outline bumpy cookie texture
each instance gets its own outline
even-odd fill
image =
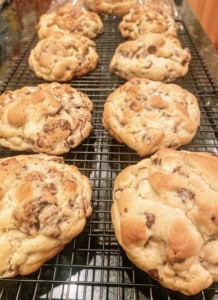
[[[106,14],[120,17],[128,13],[132,7],[138,3],[138,0],[84,0],[84,3],[89,10],[99,13],[103,13]]]
[[[0,145],[14,150],[23,151],[30,151],[57,155],[65,153],[71,149],[77,147],[84,139],[88,137],[92,129],[92,117],[91,113],[93,108],[93,104],[86,94],[79,91],[67,84],[62,84],[55,82],[51,83],[40,84],[37,86],[27,86],[17,90],[4,92],[0,97]]]
[[[69,81],[75,77],[82,76],[92,71],[96,68],[98,61],[99,57],[96,51],[96,45],[94,41],[82,35],[78,34],[57,32],[38,42],[35,47],[31,50],[29,58],[29,65],[30,67],[36,75],[38,77],[48,81],[56,81],[60,82]]]
[[[157,9],[152,10],[148,7],[139,5],[134,8],[127,14],[123,18],[121,22],[119,23],[118,27],[123,37],[129,39],[133,40],[138,38],[148,32],[157,33],[161,33],[167,35],[177,35],[177,25],[172,16],[163,11]]]
[[[150,9],[151,10],[159,10],[163,13],[167,13],[169,15],[174,16],[175,12],[175,10],[174,1],[168,0],[140,0],[140,5],[141,5]]]
[[[138,267],[143,270],[165,287],[189,295],[195,294],[210,286],[213,281],[218,281],[218,257],[217,253],[218,247],[217,235],[218,231],[218,156],[214,154],[182,151],[166,148],[159,151],[150,158],[142,160],[138,164],[127,167],[119,174],[115,180],[113,194],[113,204],[111,210],[111,214],[116,236],[119,243],[125,251],[130,260]]]
[[[79,33],[89,38],[94,38],[103,32],[103,25],[102,21],[100,17],[97,13],[83,10],[78,7],[73,6],[68,4],[59,8],[55,11],[41,15],[40,19],[37,25],[37,30],[39,38],[42,39],[47,37],[52,34],[56,32]]]
[[[170,82],[174,81],[178,78],[186,75],[189,69],[189,63],[191,59],[191,55],[188,48],[183,49],[179,40],[174,36],[165,36],[160,33],[148,33],[135,40],[127,41],[120,44],[116,49],[109,66],[111,72],[127,80],[134,77],[138,77],[165,82]]]
[[[105,102],[102,121],[105,128],[119,143],[124,143],[132,149],[136,151],[138,155],[143,156],[153,153],[159,149],[166,147],[176,148],[182,145],[188,144],[193,138],[196,132],[200,122],[200,112],[197,98],[191,93],[177,85],[172,83],[163,83],[140,78],[134,78],[116,89],[110,94]]]
[[[24,155],[1,159],[0,164],[1,177],[0,184],[1,197],[0,216],[0,245],[1,249],[0,256],[0,278],[13,277],[19,274],[24,275],[29,274],[35,271],[45,262],[62,250],[64,246],[68,243],[84,229],[87,217],[91,214],[92,210],[90,202],[91,198],[91,186],[88,178],[80,173],[76,166],[65,164],[62,158],[43,154]]]

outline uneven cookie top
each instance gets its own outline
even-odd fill
[[[173,17],[167,13],[163,11],[156,9],[151,9],[148,7],[142,5],[138,5],[129,11],[130,12],[124,16],[122,20],[119,24],[118,27],[123,37],[129,39],[133,40],[138,38],[148,32],[156,33],[160,33],[168,35],[177,35],[177,25]]]
[[[131,261],[167,288],[189,295],[196,294],[218,280],[218,272],[217,268],[218,260],[217,252],[218,246],[217,236],[218,232],[218,204],[217,200],[218,194],[218,156],[214,154],[180,151],[165,148],[157,152],[150,158],[142,160],[138,164],[127,167],[119,174],[115,180],[113,193],[112,218],[117,239]]]
[[[132,7],[138,3],[138,0],[84,0],[84,4],[85,4],[87,8],[98,13],[102,13],[117,16],[122,16],[129,12]]]
[[[191,93],[175,84],[168,84],[140,78],[134,78],[116,89],[110,94],[105,102],[102,121],[104,126],[108,131],[110,135],[114,137],[119,143],[124,143],[132,149],[136,151],[138,155],[143,156],[150,154],[164,147],[171,147],[176,148],[182,145],[189,143],[195,135],[200,122],[200,111],[197,98]]]
[[[22,151],[24,150],[58,155],[67,152],[71,149],[77,147],[84,139],[88,137],[92,129],[92,117],[91,113],[93,108],[93,104],[86,94],[79,91],[67,84],[62,84],[55,82],[51,83],[40,84],[37,86],[27,86],[17,90],[4,92],[0,97],[0,145],[15,150]]]
[[[160,13],[167,13],[169,15],[174,16],[175,12],[174,1],[168,0],[161,0],[163,1],[157,0],[141,0],[139,1],[140,5],[141,5],[150,9],[151,10],[158,10],[162,12]]]
[[[96,68],[98,61],[99,57],[96,51],[96,45],[94,41],[82,35],[78,34],[57,32],[38,42],[35,47],[31,50],[29,58],[29,65],[31,69],[35,72],[36,76],[45,80],[50,81],[57,81],[61,82],[68,81],[72,79],[86,74],[92,71]]]
[[[65,164],[62,158],[43,154],[36,154],[34,155],[23,155],[6,158],[0,160],[1,179],[0,182],[0,196],[1,200],[0,211],[0,244],[1,250],[0,257],[1,261],[0,270],[0,277],[13,277],[19,274],[25,275],[34,272],[46,261],[58,253],[68,243],[84,229],[87,217],[91,214],[92,210],[90,202],[91,198],[91,185],[89,179],[80,173],[76,166]]]
[[[109,66],[111,72],[127,80],[136,77],[140,77],[165,82],[170,82],[174,81],[178,78],[186,75],[188,71],[191,58],[190,52],[188,48],[183,49],[179,40],[174,36],[165,36],[160,33],[148,33],[135,40],[127,41],[120,44],[116,49]]]
[[[47,37],[52,34],[56,32],[79,33],[89,38],[94,38],[103,32],[103,25],[102,21],[100,17],[97,13],[89,11],[83,10],[70,4],[62,6],[55,11],[51,12],[41,15],[40,19],[37,25],[37,30],[39,38],[42,39]]]

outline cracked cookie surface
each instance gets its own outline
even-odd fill
[[[159,33],[153,33],[149,32],[136,39],[123,42],[116,48],[110,63],[109,68],[111,72],[127,80],[136,77],[147,78],[147,79],[165,82],[173,82],[178,78],[186,75],[189,69],[189,64],[192,57],[188,48],[183,49],[178,38],[172,35],[166,35]]]
[[[97,13],[80,9],[81,8],[68,4],[63,6],[62,6],[56,10],[42,15],[41,16],[37,25],[37,30],[39,38],[42,39],[47,37],[52,34],[56,32],[71,33],[81,34],[91,39],[94,38],[103,32],[103,25],[102,21],[100,17]]]
[[[23,155],[0,159],[0,171],[1,176],[0,185],[0,199],[1,203],[0,210],[0,245],[1,249],[0,256],[1,261],[0,270],[0,278],[13,277],[19,274],[24,275],[29,274],[35,271],[45,262],[62,250],[64,246],[68,243],[84,229],[87,217],[91,214],[92,210],[90,202],[91,198],[91,185],[89,179],[80,172],[76,166],[65,164],[62,157],[51,156],[43,154],[35,154],[31,155]]]
[[[44,39],[40,40],[32,50],[31,50],[28,62],[30,67],[37,77],[41,78],[48,81],[53,81],[64,82],[72,80],[75,77],[79,77],[84,75],[96,69],[99,57],[96,51],[96,43],[92,40],[80,34],[66,33],[61,32],[57,32]]]
[[[98,13],[102,13],[119,17],[124,15],[129,12],[132,7],[138,3],[138,0],[84,0],[84,2],[88,10],[94,11]]]
[[[111,210],[112,221],[117,239],[131,261],[138,267],[147,273],[165,287],[189,295],[193,295],[210,286],[212,282],[218,280],[218,260],[217,251],[218,243],[217,239],[218,227],[218,205],[217,201],[218,193],[218,156],[213,153],[190,152],[166,148],[160,150],[149,158],[145,159],[134,165],[128,167],[119,173],[114,183],[113,196],[113,202]]]
[[[150,154],[164,147],[169,147],[176,148],[182,145],[188,144],[192,140],[195,135],[200,122],[200,111],[197,98],[191,93],[182,88],[178,85],[171,83],[163,83],[140,78],[134,78],[119,87],[110,94],[105,102],[102,121],[105,128],[119,143],[124,143],[129,147],[137,152],[138,155],[143,156]]]
[[[156,33],[160,33],[168,35],[172,35],[177,36],[177,25],[173,17],[167,13],[162,10],[152,9],[149,7],[139,5],[134,8],[130,10],[130,12],[124,16],[118,26],[119,30],[120,30],[121,34],[124,38],[133,40],[138,38],[148,32]]]
[[[86,94],[81,92],[67,84],[62,84],[55,82],[51,83],[40,84],[37,86],[27,86],[17,90],[4,92],[0,97],[0,145],[18,151],[30,151],[58,155],[65,153],[81,144],[83,140],[88,137],[92,129],[92,117],[91,113],[93,109],[93,104]]]

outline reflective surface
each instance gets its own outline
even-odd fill
[[[42,13],[46,12],[50,5],[51,1],[45,0],[40,1],[32,0],[24,1],[26,0],[15,0],[11,1],[4,5],[0,11],[0,79],[2,83],[5,80],[13,67],[14,63],[19,59],[22,53],[30,39],[32,35],[35,30],[35,26],[39,18]]]

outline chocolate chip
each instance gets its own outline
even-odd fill
[[[211,218],[210,218],[212,222],[215,222],[216,220],[216,216],[215,215],[211,215]]]
[[[137,104],[134,100],[130,105],[130,109],[132,110],[136,110],[135,109],[137,105]]]
[[[149,135],[147,134],[149,133],[144,133],[142,137],[143,141],[147,143],[147,144],[151,144],[152,140],[151,136]]]
[[[194,200],[195,194],[193,192],[188,189],[183,188],[179,188],[177,191],[178,196],[184,201],[187,200]]]
[[[173,173],[179,173],[179,175],[187,177],[187,174],[186,173],[182,171],[182,166],[178,166],[173,169]]]
[[[148,270],[148,272],[149,276],[156,280],[160,280],[159,272],[158,269],[154,268],[155,269]]]
[[[210,153],[211,156],[218,158],[218,153]]]
[[[155,165],[161,165],[162,160],[157,158],[153,158],[155,159],[152,159],[152,163]]]
[[[74,140],[73,136],[69,136],[67,139],[67,141],[66,141],[68,145],[72,147],[75,143],[75,138]]]
[[[149,246],[150,241],[151,243],[152,237],[149,237],[145,243],[144,246],[145,248],[148,244]]]
[[[49,183],[45,185],[44,185],[42,189],[43,191],[47,191],[52,194],[56,194],[57,193],[57,189],[54,183]]]
[[[150,213],[145,213],[146,219],[146,225],[148,228],[152,228],[151,227],[155,222],[155,215]]]
[[[61,128],[63,130],[69,130],[71,127],[69,121],[68,121],[64,119],[59,119],[61,120],[58,120],[57,124],[59,128]]]
[[[55,158],[51,158],[50,161],[53,161],[57,163],[63,163],[63,158],[61,157],[53,157]],[[49,172],[53,171],[54,170],[50,169]]]
[[[151,54],[155,54],[157,50],[156,46],[154,45],[150,45],[147,49],[148,53]]]
[[[54,124],[55,123],[45,123],[43,127],[44,132],[47,133],[53,131],[55,127]]]

